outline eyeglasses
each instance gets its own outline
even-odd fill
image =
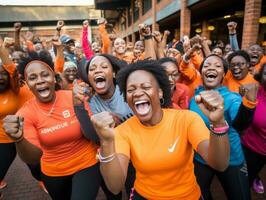
[[[178,78],[180,75],[180,73],[176,71],[170,74],[168,74],[166,75],[170,78],[171,76],[171,79],[175,79],[174,80]]]
[[[237,66],[241,68],[242,68],[248,63],[245,62],[241,62],[243,63],[232,63],[231,62],[230,67],[233,67]]]

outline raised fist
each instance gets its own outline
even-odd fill
[[[89,22],[90,21],[87,20],[83,21],[83,26],[84,28],[88,28],[89,24]]]
[[[170,35],[170,31],[169,30],[165,30],[164,33],[165,36],[169,36]]]
[[[105,111],[94,115],[92,115],[91,120],[96,131],[101,141],[101,142],[108,141],[114,141],[114,137],[115,133],[114,132],[115,122],[114,118],[111,113]]]
[[[158,31],[154,31],[152,34],[157,43],[160,43],[162,39],[161,33]]]
[[[151,35],[151,31],[149,26],[145,24],[139,24],[139,32],[141,36],[147,36]]]
[[[61,20],[57,22],[57,25],[56,30],[60,31],[64,25],[64,21]]]
[[[245,84],[240,86],[239,89],[239,93],[241,96],[245,96],[249,101],[256,102],[257,94],[259,86],[257,83],[248,83],[250,84]]]
[[[3,127],[5,132],[9,137],[15,141],[16,141],[20,140],[23,136],[23,123],[24,119],[25,118],[14,115],[7,115],[3,120]]]
[[[84,82],[77,83],[79,82],[75,79],[73,82],[73,99],[74,105],[78,105],[83,104],[83,102],[88,100],[88,99],[92,97],[93,93],[92,89],[89,85]]]
[[[16,22],[15,24],[14,22],[14,27],[16,32],[20,31],[22,27],[22,24],[20,22]]]
[[[236,32],[237,23],[232,21],[227,24],[227,25],[229,32],[229,34],[235,34]]]
[[[218,91],[212,90],[207,90],[205,91],[201,91],[199,95],[195,96],[196,103],[197,103],[199,107],[206,117],[208,117],[209,121],[213,124],[223,124],[224,122],[224,100],[222,96],[220,95]]]

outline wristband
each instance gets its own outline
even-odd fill
[[[115,157],[115,153],[114,153],[110,155],[105,157],[101,155],[100,150],[100,149],[97,150],[96,159],[100,161],[99,162],[103,163],[107,163],[112,161]]]
[[[210,130],[213,134],[221,136],[226,134],[227,133],[229,129],[229,125],[228,125],[227,121],[225,121],[226,125],[222,127],[214,127],[211,123],[210,126]]]
[[[147,35],[143,36],[144,38],[144,40],[152,39],[153,36],[151,35]]]
[[[15,139],[15,143],[19,143],[20,142],[24,139],[23,134],[21,137],[16,140]]]

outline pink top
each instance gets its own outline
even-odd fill
[[[253,121],[249,128],[247,129],[242,137],[242,143],[253,151],[257,153],[261,154],[265,156],[266,154],[266,92],[263,87],[260,87],[258,92],[257,99],[258,102],[254,116]]]
[[[82,36],[82,48],[84,53],[87,60],[90,60],[94,55],[94,53],[91,49],[88,39],[88,28],[83,27]]]

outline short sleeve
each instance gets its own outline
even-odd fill
[[[198,144],[203,141],[205,140],[209,140],[210,135],[210,131],[209,130],[206,126],[204,122],[199,115],[193,112],[191,112],[190,115],[190,119],[191,119],[189,124],[188,125],[188,129],[187,131],[188,135],[188,139],[189,141],[192,145],[194,150],[197,150]]]
[[[130,148],[129,141],[126,135],[123,135],[123,131],[122,133],[121,129],[117,128],[115,130],[115,149],[117,154],[122,154],[126,155],[130,160]]]
[[[36,146],[41,149],[42,149],[39,141],[38,134],[38,133],[34,125],[34,122],[31,120],[30,116],[27,115],[25,110],[19,110],[17,113],[18,116],[20,116],[24,117],[24,126],[23,130],[24,134],[24,138],[25,138],[32,144]]]

